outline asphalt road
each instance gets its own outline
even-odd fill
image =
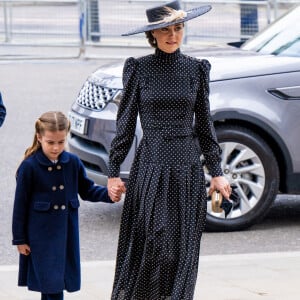
[[[4,125],[0,129],[0,147],[1,151],[0,176],[0,264],[16,264],[18,259],[17,251],[11,244],[11,220],[15,183],[14,175],[17,167],[21,160],[25,149],[31,144],[34,132],[34,122],[42,113],[48,110],[60,110],[67,113],[81,86],[89,74],[99,66],[109,61],[102,59],[94,60],[70,59],[68,60],[42,60],[38,61],[30,60],[24,61],[20,60],[0,61],[0,88],[8,113]],[[277,199],[271,211],[265,220],[245,231],[228,233],[205,233],[202,242],[202,255],[246,253],[284,251],[300,251],[300,236],[299,232],[300,218],[300,196],[294,196],[280,195]],[[120,217],[122,209],[122,202],[117,204],[94,204],[81,201],[80,215],[81,235],[81,256],[83,261],[96,260],[111,260],[115,258]]]

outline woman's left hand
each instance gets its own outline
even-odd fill
[[[211,180],[209,191],[209,195],[210,195],[216,190],[217,190],[222,194],[225,199],[229,199],[232,190],[230,185],[227,179],[223,176],[219,176],[217,177],[213,177]]]

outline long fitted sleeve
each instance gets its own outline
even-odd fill
[[[32,178],[33,170],[31,166],[26,162],[22,162],[22,163],[17,172],[16,183],[16,188],[14,204],[13,215],[12,229],[13,237],[13,241],[12,241],[14,245],[24,244],[28,243],[27,228],[28,217],[30,205],[30,199],[32,191]]]
[[[88,178],[84,167],[82,163],[78,158],[78,192],[82,199],[87,201],[94,202],[100,202],[113,203],[113,201],[109,198],[107,190],[107,188],[103,186],[97,185],[92,180]]]
[[[118,112],[117,117],[116,128],[116,135],[111,144],[110,157],[108,175],[110,177],[119,177],[120,167],[121,163],[123,162],[129,151],[133,141],[135,133],[138,111],[138,106],[137,102],[138,96],[138,82],[136,73],[137,65],[137,61],[133,58],[128,58],[125,63],[123,73],[123,95]]]
[[[200,83],[196,101],[195,106],[195,127],[197,136],[199,140],[201,151],[204,156],[206,165],[210,173],[213,177],[223,175],[222,170],[220,165],[221,159],[221,150],[219,145],[217,139],[210,112],[209,95],[209,73],[211,68],[210,63],[206,60],[202,60],[200,63]]]

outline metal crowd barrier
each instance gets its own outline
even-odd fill
[[[81,0],[0,0],[0,55],[3,55],[13,49],[21,48],[24,52],[39,52],[36,50],[43,48],[73,48],[76,52],[75,56],[80,54],[83,41],[80,35],[80,28],[79,24],[81,15]],[[53,49],[52,52],[57,51]]]
[[[76,52],[75,56],[79,56],[85,52],[86,47],[93,46],[114,46],[114,47],[147,45],[144,34],[121,38],[121,34],[146,22],[145,13],[145,8],[170,1],[154,0],[39,0],[0,0],[0,46],[12,47],[21,46],[28,48],[24,50],[29,52],[42,47],[53,48],[71,48]],[[198,19],[192,20],[186,23],[185,44],[208,42],[235,42],[247,39],[263,28],[293,5],[297,4],[300,0],[181,0],[183,9],[187,10],[200,5],[209,4],[213,7],[212,11]],[[6,52],[5,47],[0,47],[0,57]]]
[[[197,21],[189,21],[186,25],[185,43],[189,43],[206,40],[226,42],[231,41],[243,40],[247,39],[266,26],[288,8],[300,0],[213,0],[209,1],[205,0],[180,0],[185,10],[190,9],[196,6],[207,4],[211,4],[213,8],[209,14],[203,16]],[[138,35],[134,37],[120,37],[121,33],[125,32],[142,24],[145,24],[145,7],[149,7],[169,1],[156,0],[152,1],[146,0],[121,0],[117,1],[103,0],[88,0],[85,2],[86,8],[86,12],[84,36],[86,45],[104,43],[114,43],[118,45],[127,45],[136,44],[144,39],[144,35]]]

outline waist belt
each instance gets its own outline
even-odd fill
[[[178,137],[193,136],[193,128],[188,127],[188,128],[183,127],[177,128],[171,127],[173,128],[144,128],[143,131],[143,135],[147,137],[147,136],[152,137],[158,136],[161,137],[167,137],[165,138],[171,137],[169,138]]]

